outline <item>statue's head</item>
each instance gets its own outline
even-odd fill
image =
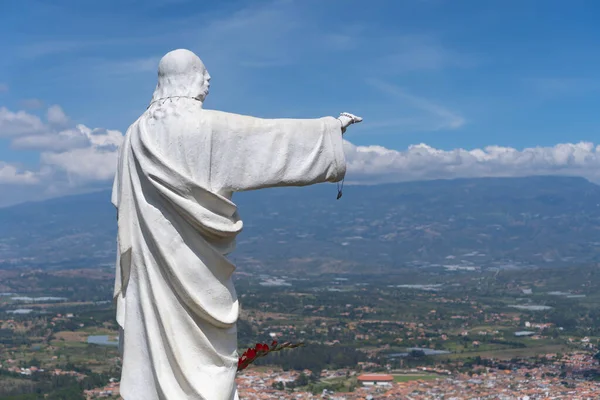
[[[203,102],[209,92],[210,82],[210,76],[203,63],[199,57],[191,51],[183,49],[178,49],[168,53],[160,60],[158,70],[158,83],[153,96],[153,101],[160,99],[179,96],[195,98]]]

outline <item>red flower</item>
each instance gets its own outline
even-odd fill
[[[256,358],[264,356],[273,351],[279,351],[286,348],[293,348],[305,345],[303,343],[293,344],[289,342],[286,342],[281,345],[280,346],[276,340],[274,340],[269,348],[268,344],[257,343],[254,348],[250,348],[246,350],[243,354],[238,360],[238,366],[237,370],[240,371],[248,367]]]

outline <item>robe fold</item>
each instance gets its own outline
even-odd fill
[[[201,102],[190,98],[157,100],[128,130],[120,150],[117,173],[114,181],[112,201],[118,211],[118,251],[114,297],[116,302],[123,364],[121,382],[121,394],[125,400],[230,400],[238,398],[235,383],[238,357],[236,323],[240,307],[231,278],[236,267],[225,257],[235,247],[235,239],[242,229],[242,222],[231,196],[234,192],[279,186],[298,186],[342,180],[346,170],[340,121],[332,117],[316,119],[263,119],[203,109]]]

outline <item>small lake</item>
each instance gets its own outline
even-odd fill
[[[109,339],[111,338],[107,335],[90,335],[92,336],[88,336],[87,341],[88,344],[93,344],[107,346],[113,346],[117,347],[119,344],[118,337],[115,341]]]

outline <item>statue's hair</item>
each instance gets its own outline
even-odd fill
[[[178,49],[168,53],[160,60],[158,70],[158,82],[152,98],[152,103],[162,99],[178,97],[188,97],[203,101],[208,93],[208,83],[209,75],[204,64],[198,56],[189,50],[183,49]]]

